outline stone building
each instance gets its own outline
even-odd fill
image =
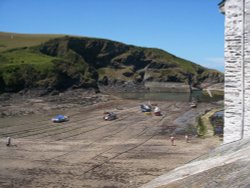
[[[218,4],[221,11],[225,16],[225,50],[224,54],[225,60],[225,116],[224,123],[225,121],[224,132],[224,143],[227,143],[238,140],[243,138],[250,137],[250,0],[225,0]]]

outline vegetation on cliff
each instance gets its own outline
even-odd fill
[[[83,37],[52,35],[27,35],[0,33],[1,42],[0,47],[0,91],[18,91],[27,88],[40,88],[52,90],[64,90],[68,88],[94,88],[98,90],[98,85],[108,85],[132,83],[136,85],[142,84],[146,81],[173,82],[180,82],[189,84],[198,87],[205,83],[217,83],[223,81],[223,74],[215,70],[210,70],[186,60],[177,57],[169,53],[159,49],[138,47],[109,40]]]

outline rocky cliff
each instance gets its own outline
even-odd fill
[[[41,45],[19,48],[9,49],[0,53],[0,91],[18,91],[27,88],[42,88],[50,91],[55,90],[63,91],[69,88],[94,88],[97,90],[102,86],[119,87],[127,87],[132,85],[135,89],[140,86],[143,86],[145,81],[168,82],[175,82],[189,84],[195,87],[201,87],[217,83],[223,82],[223,74],[215,70],[211,70],[186,60],[177,57],[169,53],[159,49],[138,47],[108,40],[82,37],[76,37],[66,36],[49,40]]]

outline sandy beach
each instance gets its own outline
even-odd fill
[[[180,166],[211,150],[220,144],[219,138],[213,137],[202,139],[195,136],[191,129],[196,117],[208,110],[219,106],[218,105],[209,103],[201,103],[195,108],[190,108],[189,102],[151,101],[159,106],[163,115],[161,116],[148,115],[140,111],[139,105],[146,101],[113,99],[108,101],[96,103],[87,106],[73,105],[62,108],[49,108],[38,113],[14,116],[5,116],[0,119],[0,136],[1,140],[0,149],[0,187],[75,187],[98,188],[122,188],[120,187],[133,188],[138,187],[163,174],[170,170]],[[62,123],[54,123],[50,120],[56,113],[62,113],[70,116],[70,121]],[[118,118],[112,121],[103,121],[103,112],[112,111],[116,113]],[[176,146],[171,146],[170,136],[175,130],[179,130],[176,135]],[[12,138],[12,146],[7,148],[4,141],[8,135]],[[190,143],[186,143],[184,134],[190,132]],[[40,105],[44,107],[44,103],[40,101]]]

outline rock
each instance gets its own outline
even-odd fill
[[[0,82],[3,82],[0,87],[1,91],[21,91],[20,95],[26,94],[26,90],[35,89],[42,89],[46,91],[40,93],[41,96],[46,95],[52,92],[52,95],[57,94],[54,90],[61,92],[65,91],[71,88],[75,89],[80,88],[84,88],[88,89],[93,88],[98,89],[98,83],[107,86],[119,88],[122,82],[131,81],[138,83],[145,81],[172,82],[191,83],[188,85],[203,87],[204,84],[218,83],[222,83],[224,80],[223,74],[214,70],[207,69],[189,61],[179,58],[160,49],[153,49],[133,46],[108,40],[79,37],[73,37],[69,36],[67,37],[55,38],[36,47],[26,49],[35,56],[47,55],[54,67],[43,73],[37,70],[39,65],[31,65],[23,66],[22,62],[18,62],[18,57],[16,57],[16,71],[11,72],[10,76],[12,81],[7,82],[1,77],[7,69],[1,70],[4,72],[0,76]],[[22,49],[14,49],[24,55]],[[2,52],[0,55],[5,56]],[[22,65],[22,69],[18,68]]]

